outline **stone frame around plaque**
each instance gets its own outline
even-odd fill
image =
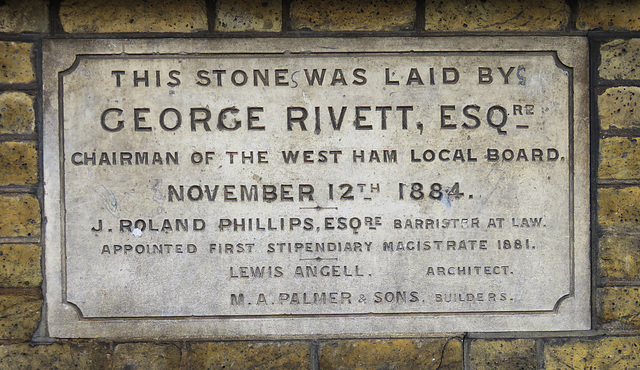
[[[52,337],[148,338],[153,337],[186,338],[262,338],[283,337],[287,338],[344,336],[367,337],[379,335],[396,336],[418,336],[436,332],[471,331],[530,331],[585,330],[590,328],[589,220],[589,142],[588,63],[586,39],[579,37],[522,37],[462,37],[416,38],[273,39],[257,40],[234,39],[146,40],[47,40],[44,44],[44,128],[45,230],[46,324]],[[254,57],[292,55],[302,58],[332,55],[390,55],[439,53],[489,55],[553,55],[558,67],[568,72],[569,84],[567,93],[569,176],[568,190],[569,214],[568,234],[571,251],[568,262],[570,274],[570,294],[558,299],[552,310],[508,311],[357,313],[286,314],[266,315],[221,315],[147,316],[85,317],[77,306],[66,301],[65,217],[68,211],[64,201],[65,185],[65,162],[70,155],[64,152],[64,76],[74,71],[80,60],[95,58],[184,58],[232,55],[244,53]]]

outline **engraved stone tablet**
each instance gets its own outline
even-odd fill
[[[572,330],[589,328],[589,174],[587,76],[587,44],[584,38],[503,37],[483,38],[284,39],[54,40],[44,42],[44,163],[46,234],[46,321],[51,337],[173,338],[412,335],[455,331]]]

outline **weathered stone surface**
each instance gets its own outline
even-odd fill
[[[8,92],[0,94],[0,134],[22,134],[33,133],[35,128],[35,117],[33,103],[33,97],[24,93],[18,92]]]
[[[598,305],[598,322],[602,327],[610,329],[640,329],[640,287],[606,287],[597,289]]]
[[[126,343],[116,345],[112,358],[113,369],[176,369],[180,367],[181,361],[181,352],[179,347],[175,344],[141,343]]]
[[[535,340],[524,339],[512,340],[484,340],[476,339],[471,344],[471,352],[470,354],[471,368],[475,370],[497,370],[502,369],[506,370],[513,369],[537,369],[537,360]]]
[[[598,29],[610,31],[615,30],[621,31],[624,30],[636,30],[640,29],[640,3],[633,0],[593,0],[589,1],[579,1],[576,25],[579,30],[589,30]]]
[[[0,339],[13,340],[22,340],[26,341],[30,339],[38,325],[42,303],[42,299],[36,296],[30,295],[0,295]]]
[[[610,337],[597,340],[575,340],[577,339],[562,341],[558,340],[550,341],[545,344],[545,363],[546,369],[629,369],[636,368],[640,361],[640,337]]]
[[[640,225],[640,187],[635,187],[613,188],[602,188],[598,190],[598,221],[603,226],[611,226],[636,227]]]
[[[36,287],[40,286],[41,280],[41,269],[40,260],[41,250],[39,245],[25,244],[0,244],[0,287]]]
[[[640,278],[640,238],[635,236],[604,235],[599,242],[600,276],[616,279],[636,279]]]
[[[601,130],[618,129],[635,129],[640,128],[640,107],[639,103],[640,97],[640,87],[632,86],[626,86],[622,87],[616,87],[608,88],[605,92],[598,96],[598,106]]]
[[[31,58],[31,53],[33,45],[34,44],[17,42],[0,42],[0,83],[28,83],[35,82],[35,76]]]
[[[2,217],[0,217],[0,237],[40,236],[40,207],[37,199],[31,195],[0,195],[0,213],[2,213]]]
[[[74,33],[144,32],[188,32],[203,31],[208,29],[205,0],[167,0],[150,2],[141,0],[98,0],[94,1],[80,0],[64,0],[60,6],[60,19],[65,32]]]
[[[462,369],[462,342],[457,339],[426,339],[422,340],[402,339],[391,339],[389,340],[346,340],[323,343],[320,348],[319,359],[321,369],[364,369],[375,368],[394,369],[417,368],[424,369]]]
[[[627,40],[615,40],[602,45],[600,50],[601,54],[601,62],[598,70],[601,78],[610,80],[623,79],[631,80],[640,79],[640,68],[637,67],[640,63],[640,39],[631,39]]]
[[[569,19],[569,7],[566,2],[557,0],[526,1],[482,0],[457,0],[451,1],[427,0],[425,7],[425,29],[433,31],[472,31],[495,30],[526,31],[555,30],[561,30],[567,27]]]
[[[291,23],[293,29],[302,30],[325,31],[388,31],[409,29],[413,26],[415,19],[415,2],[406,0],[376,0],[363,2],[344,0],[293,0],[290,5]]]
[[[48,20],[48,2],[44,0],[5,0],[0,7],[0,32],[12,33],[35,32],[47,32],[49,23]]]
[[[8,369],[69,369],[73,368],[84,369],[109,369],[108,364],[107,345],[93,342],[66,342],[48,345],[14,344],[8,344],[0,346],[0,367]]]
[[[599,178],[610,179],[631,179],[640,178],[640,138],[634,137],[608,137],[600,140],[600,161],[598,169],[598,174]]]
[[[279,32],[282,27],[282,4],[281,0],[269,0],[265,1],[259,0],[225,0],[216,2],[216,18],[215,31],[250,31]]]
[[[188,368],[207,369],[221,368],[228,369],[306,369],[310,367],[309,358],[309,342],[211,342],[209,343],[195,343],[189,344]]]
[[[585,39],[581,38],[425,38],[303,39],[217,39],[59,40],[44,42],[45,85],[50,91],[44,107],[44,166],[47,219],[47,272],[64,284],[52,284],[49,310],[63,318],[49,320],[49,330],[59,336],[83,337],[132,335],[137,339],[172,336],[198,339],[210,330],[226,337],[289,335],[413,333],[435,331],[521,329],[523,320],[541,331],[589,327],[588,284],[571,281],[588,281],[588,150]],[[226,99],[211,106],[211,91]],[[484,65],[512,65],[490,73]],[[573,81],[557,58],[574,69]],[[90,321],[78,322],[71,305]],[[572,85],[575,111],[568,110]],[[203,66],[226,72],[208,73]],[[571,129],[573,111],[577,129]],[[576,293],[565,300],[574,285]]]
[[[37,150],[34,143],[16,142],[0,142],[0,185],[17,184],[15,185],[35,184],[38,180],[38,169]]]

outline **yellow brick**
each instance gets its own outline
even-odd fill
[[[500,30],[523,31],[562,30],[567,27],[571,10],[565,1],[555,0],[528,1],[524,0],[515,1],[507,0],[455,0],[451,1],[427,0],[425,6],[425,29],[438,31],[465,31]]]
[[[0,83],[28,83],[35,82],[35,75],[31,60],[32,44],[28,43],[8,42],[0,42]]]
[[[602,30],[636,30],[640,29],[640,3],[636,0],[591,0],[587,1],[578,1],[577,28],[581,30],[601,29]]]
[[[607,287],[597,289],[598,305],[598,321],[604,328],[611,329],[640,329],[640,287]]]
[[[290,5],[292,29],[305,29],[317,31],[386,31],[410,29],[415,21],[415,2],[407,0],[372,0],[364,2],[349,0],[293,0]]]
[[[599,68],[599,74],[601,78],[613,80],[618,79],[640,79],[640,68],[637,67],[640,65],[640,39],[631,39],[629,40],[615,40],[607,43],[601,46],[601,62]]]
[[[108,369],[107,354],[107,347],[105,344],[90,342],[67,342],[65,343],[57,343],[49,345],[41,345],[33,346],[29,343],[19,344],[7,344],[0,346],[0,368],[7,369],[70,369],[74,368],[81,369]]]
[[[113,369],[178,369],[181,361],[181,352],[177,345],[171,344],[136,343],[127,343],[123,344],[118,344],[115,348],[113,356]]]
[[[28,295],[0,295],[0,339],[9,340],[30,340],[34,332],[38,325],[42,303],[41,297]]]
[[[640,87],[635,87],[629,86],[627,87],[616,87],[607,89],[604,93],[598,96],[598,105],[600,125],[603,130],[616,129],[625,129],[640,128]]]
[[[216,16],[215,31],[251,31],[280,32],[282,24],[282,2],[277,0],[218,0],[216,3]]]
[[[598,221],[603,226],[611,226],[634,227],[640,226],[640,187],[627,187],[619,189],[611,188],[602,188],[598,190]]]
[[[599,178],[612,179],[629,179],[640,178],[640,138],[628,137],[609,137],[600,140],[600,161],[598,171]]]
[[[474,340],[471,345],[471,354],[470,352],[471,367],[476,370],[523,369],[537,369],[537,360],[535,344],[535,340],[521,339],[516,340]]]
[[[12,33],[33,32],[48,32],[48,2],[44,0],[5,0],[0,7],[0,32]]]
[[[588,341],[575,340],[563,341],[552,341],[546,344],[544,353],[546,369],[636,369],[640,361],[640,337],[610,337],[604,339]]]
[[[0,185],[16,184],[20,185],[37,183],[38,177],[37,151],[34,143],[15,142],[0,142]]]
[[[0,94],[0,134],[24,134],[33,133],[35,128],[35,117],[32,97],[24,93],[16,92],[8,92]]]
[[[640,238],[633,236],[622,236],[608,235],[601,238],[599,244],[600,272],[601,276],[612,278],[627,279],[635,279],[640,278]]]
[[[211,369],[215,368],[234,369],[306,369],[310,368],[309,357],[309,344],[304,342],[277,342],[272,343],[250,342],[212,342],[210,343],[198,343],[190,344],[190,351],[188,368],[201,369]]]
[[[463,364],[462,353],[462,343],[457,339],[427,339],[421,340],[399,339],[391,340],[345,340],[325,343],[320,348],[320,369],[327,369],[432,369],[461,369]]]
[[[65,32],[74,33],[140,32],[191,32],[207,30],[208,26],[205,0],[167,0],[157,1],[135,0],[64,0],[60,6],[60,19]]]
[[[0,287],[39,287],[42,281],[40,260],[41,252],[40,246],[36,245],[4,244],[0,244]]]
[[[40,209],[38,201],[33,195],[0,195],[0,231],[0,237],[13,237],[36,236],[40,236]]]

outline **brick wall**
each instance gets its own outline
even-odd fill
[[[478,0],[371,0],[367,1],[325,0],[157,0],[68,0],[49,2],[42,0],[8,0],[0,2],[0,265],[0,368],[174,368],[346,368],[522,369],[633,368],[640,365],[640,1]],[[41,234],[42,173],[40,148],[41,112],[41,40],[46,37],[129,37],[194,36],[293,37],[312,34],[331,36],[362,32],[367,35],[496,34],[579,34],[588,36],[591,44],[592,180],[593,329],[585,332],[495,334],[461,333],[418,339],[325,340],[206,342],[197,341],[113,342],[79,340],[44,343],[37,329],[42,305]]]

